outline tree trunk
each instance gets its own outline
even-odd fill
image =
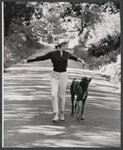
[[[4,6],[4,35],[5,37],[9,37],[10,34],[10,25],[11,25],[11,20],[12,20],[12,3],[6,3],[6,5]],[[5,7],[5,6],[7,6]]]
[[[81,15],[81,29],[79,33],[80,34],[82,34],[84,29],[83,22],[83,15]]]
[[[10,33],[10,31],[11,19],[6,19],[4,23],[5,23],[4,26],[5,24],[4,28],[5,27],[4,31],[5,33],[4,32],[5,37],[9,37]]]
[[[86,25],[83,21],[83,14],[81,17],[81,29],[79,33],[80,34],[82,34],[84,29],[85,27],[86,29],[87,23]]]

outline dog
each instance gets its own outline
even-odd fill
[[[71,84],[70,89],[71,97],[72,109],[71,116],[74,116],[72,115],[77,114],[77,120],[84,120],[83,111],[84,113],[85,102],[87,98],[88,94],[88,89],[89,83],[92,81],[90,80],[94,77],[82,77],[81,81],[79,82],[80,81],[76,81],[75,82],[76,78],[74,78]],[[82,101],[82,102],[81,115],[80,112],[79,102]],[[77,97],[75,103],[75,107],[74,104],[75,94],[76,96]],[[75,108],[75,112],[74,110]]]

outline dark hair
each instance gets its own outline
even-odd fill
[[[55,44],[55,49],[60,48],[61,48],[61,46],[68,43],[69,42],[63,42],[63,43],[56,45]]]
[[[57,44],[59,45],[55,45],[55,49],[57,49],[61,47],[61,44]]]

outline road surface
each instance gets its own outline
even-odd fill
[[[107,81],[103,79],[99,73],[92,71],[87,70],[83,70],[80,63],[70,60],[68,66],[68,71],[69,79],[66,94],[65,121],[59,121],[56,123],[52,123],[53,114],[51,101],[50,84],[50,77],[52,70],[52,65],[50,60],[45,60],[47,61],[24,64],[19,63],[9,68],[7,72],[4,75],[4,86],[3,109],[4,107],[3,116],[3,147],[16,148],[33,148],[56,147],[78,147],[97,148],[120,147],[120,138],[121,134],[120,131],[120,127],[121,122],[120,119],[121,111],[120,94],[115,92],[116,88],[114,84]],[[86,103],[84,115],[86,120],[77,121],[76,117],[71,117],[71,104],[69,88],[71,81],[76,77],[79,81],[83,75],[90,76],[94,76],[90,84],[89,89],[89,95]],[[31,58],[44,54],[54,49],[54,45],[45,45],[44,50],[38,50],[35,54],[30,57]]]

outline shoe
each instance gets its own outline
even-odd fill
[[[53,122],[57,122],[59,119],[58,113],[54,113],[54,115]]]
[[[60,112],[60,120],[62,121],[66,120],[64,118],[64,112]]]
[[[81,116],[81,120],[84,120],[84,116]]]

